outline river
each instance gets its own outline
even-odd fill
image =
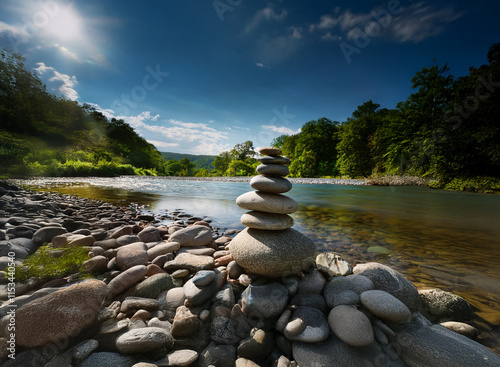
[[[420,288],[437,287],[457,294],[467,299],[475,309],[477,317],[473,322],[482,332],[480,337],[482,343],[499,352],[500,348],[500,195],[491,195],[433,190],[426,187],[408,186],[390,187],[318,184],[294,184],[293,190],[286,194],[299,202],[299,210],[294,214],[295,228],[309,236],[317,243],[319,251],[335,251],[354,264],[361,262],[376,261],[386,264],[401,272]],[[91,178],[42,179],[27,182],[31,185],[66,193],[104,200],[123,205],[134,202],[146,205],[154,212],[180,209],[192,215],[211,218],[213,226],[224,228],[243,229],[238,218],[246,211],[235,205],[235,199],[243,193],[253,189],[245,182],[221,182],[174,180],[159,178],[133,177]]]

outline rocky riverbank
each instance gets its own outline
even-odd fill
[[[474,314],[465,299],[443,291],[419,291],[399,273],[378,263],[352,265],[337,254],[327,253],[319,254],[314,265],[297,274],[278,278],[269,278],[248,273],[233,260],[230,250],[233,237],[237,231],[211,227],[209,218],[196,218],[181,212],[171,212],[154,215],[137,207],[119,208],[104,202],[50,193],[31,192],[3,184],[0,188],[0,266],[1,274],[0,300],[5,301],[0,310],[0,357],[2,366],[73,366],[77,367],[128,366],[143,367],[166,366],[279,366],[499,366],[500,357],[474,340],[478,331],[466,323]],[[92,274],[92,279],[83,279],[75,274],[45,280],[31,279],[11,285],[11,263],[22,264],[25,259],[44,248],[56,258],[63,248],[86,248],[89,256],[80,269],[81,273]]]

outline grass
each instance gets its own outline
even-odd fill
[[[16,266],[15,271],[15,277],[16,281],[22,281],[34,277],[47,281],[53,279],[67,276],[80,272],[81,265],[88,259],[88,248],[79,247],[60,249],[56,249],[46,246],[41,246],[36,252],[24,260],[22,265]]]

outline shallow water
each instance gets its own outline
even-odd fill
[[[309,236],[317,243],[319,251],[336,251],[353,264],[376,260],[402,272],[419,288],[436,287],[461,295],[474,306],[479,317],[473,323],[483,331],[480,337],[481,342],[500,352],[500,195],[490,195],[441,191],[420,187],[387,187],[295,184],[293,190],[286,194],[300,203],[299,211],[293,215],[296,228]],[[158,178],[130,177],[118,178],[46,179],[30,182],[43,187],[52,187],[56,191],[104,200],[123,205],[134,202],[146,205],[153,211],[175,210],[180,209],[194,216],[209,216],[216,227],[242,229],[239,218],[245,211],[235,204],[235,200],[240,194],[252,190],[248,183],[232,182],[181,181]]]

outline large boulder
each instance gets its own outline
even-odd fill
[[[96,322],[99,311],[107,293],[107,287],[104,282],[97,280],[87,280],[87,281],[62,289],[46,296],[35,300],[19,308],[16,313],[16,342],[18,346],[28,348],[35,348],[73,336],[77,335],[82,331]]]
[[[421,305],[420,296],[415,286],[400,273],[380,263],[370,262],[371,263],[359,264],[355,267],[354,266],[353,272],[371,279],[377,289],[385,291],[391,294],[405,304],[409,308],[411,312],[420,311]]]
[[[429,366],[452,367],[458,366],[477,367],[487,367],[500,366],[500,357],[484,346],[466,337],[449,330],[439,325],[433,325],[421,315],[418,313],[412,322],[398,328],[395,335],[391,341],[398,348],[400,357],[404,362],[407,367],[420,367]]]
[[[436,321],[446,319],[456,321],[468,321],[473,317],[474,313],[469,303],[463,298],[457,295],[438,289],[427,289],[425,290],[419,290],[420,297],[422,302],[422,314],[427,317],[431,321]]]
[[[179,243],[181,247],[192,247],[205,246],[211,243],[213,239],[211,229],[205,226],[201,225],[192,225],[177,231],[170,235],[169,240],[171,242],[175,242]]]
[[[230,252],[236,262],[248,271],[260,275],[268,277],[279,277],[285,275],[297,273],[312,266],[316,257],[317,249],[313,241],[295,229],[289,228],[282,231],[260,230],[246,228],[230,242]]]
[[[388,355],[374,342],[370,346],[360,347],[356,347],[350,346],[332,335],[324,342],[320,343],[314,343],[292,342],[293,359],[302,367],[337,366],[348,367],[380,366],[395,367],[405,367],[394,352]],[[426,366],[439,366],[431,363]]]

